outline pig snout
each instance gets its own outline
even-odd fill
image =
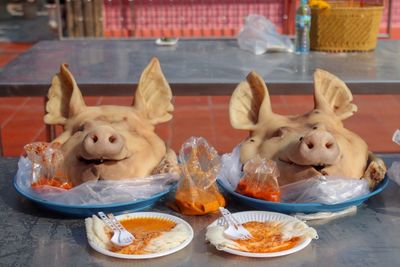
[[[340,154],[340,150],[336,140],[333,135],[326,131],[319,130],[315,130],[310,132],[300,139],[294,151],[289,155],[289,159],[293,162],[300,165],[313,165],[318,166],[333,165],[338,159]]]
[[[83,147],[84,157],[87,159],[116,159],[122,151],[124,146],[124,140],[121,135],[116,132],[112,127],[106,126],[99,126],[94,129],[87,134],[83,141]]]

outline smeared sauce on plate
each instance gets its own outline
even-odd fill
[[[127,254],[144,254],[148,253],[145,249],[151,240],[160,236],[163,232],[167,232],[172,230],[176,225],[176,223],[167,219],[159,218],[140,217],[138,218],[130,218],[119,221],[126,229],[134,235],[135,239],[131,245],[124,247],[116,247],[111,250],[118,253]]]
[[[246,251],[256,253],[269,253],[282,251],[290,249],[294,247],[301,241],[301,237],[294,237],[289,240],[283,240],[282,235],[282,227],[276,222],[263,222],[251,221],[243,224],[244,227],[252,234],[253,238],[245,240],[235,240],[240,246],[246,249]]]

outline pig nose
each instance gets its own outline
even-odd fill
[[[320,130],[314,130],[309,133],[300,140],[299,152],[304,161],[305,161],[310,165],[330,165],[335,163],[340,154],[340,150],[335,138],[329,132]]]
[[[123,138],[111,127],[107,126],[99,126],[87,134],[83,141],[83,147],[86,160],[87,159],[112,159],[116,156],[122,151],[124,144]]]

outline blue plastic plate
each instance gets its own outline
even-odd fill
[[[156,194],[149,198],[145,199],[128,202],[121,202],[110,204],[88,205],[68,205],[49,201],[42,199],[36,195],[34,195],[29,191],[18,186],[16,182],[16,178],[14,176],[13,185],[16,191],[23,196],[28,199],[47,209],[61,213],[71,215],[82,217],[87,217],[100,211],[106,212],[111,212],[115,214],[142,210],[152,205],[162,197],[171,191],[175,186],[171,186],[169,189],[157,194]]]
[[[238,193],[232,190],[225,186],[223,182],[218,179],[217,181],[219,185],[235,199],[244,204],[251,207],[261,210],[270,211],[274,211],[287,214],[294,213],[304,213],[329,212],[333,212],[342,210],[351,206],[357,206],[361,204],[369,198],[379,193],[388,185],[389,181],[388,177],[386,175],[384,179],[375,189],[375,190],[365,195],[357,197],[341,203],[333,204],[309,203],[285,203],[273,202],[252,198]]]

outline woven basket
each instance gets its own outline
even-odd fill
[[[310,36],[310,45],[312,50],[322,51],[337,52],[364,51],[369,51],[375,49],[383,8],[383,6],[376,6],[354,7],[339,5],[332,5],[331,9],[322,9],[312,8],[312,16]]]

